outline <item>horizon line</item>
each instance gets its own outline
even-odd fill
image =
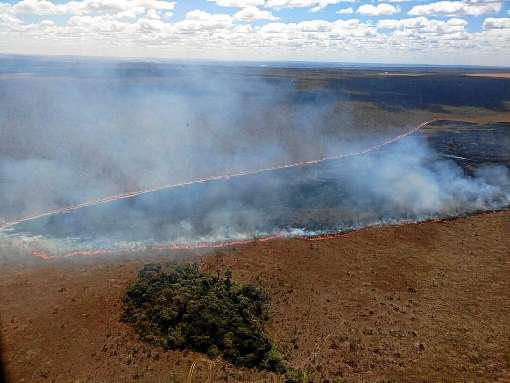
[[[372,67],[401,68],[452,68],[467,69],[471,68],[482,69],[497,69],[510,70],[510,65],[505,66],[491,65],[465,64],[440,64],[412,63],[359,61],[361,62],[351,61],[316,60],[303,60],[293,59],[283,60],[279,59],[269,60],[241,60],[194,58],[171,58],[132,56],[133,57],[121,56],[87,55],[71,54],[50,54],[0,52],[0,58],[11,57],[60,59],[76,59],[86,61],[106,61],[151,63],[168,64],[204,64],[227,65],[234,65],[238,64],[252,66],[264,66],[273,67],[291,64],[288,68],[292,68],[292,64],[323,66],[332,69],[351,66]]]

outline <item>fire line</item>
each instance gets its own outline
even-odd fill
[[[441,119],[432,119],[422,123],[410,130],[380,143],[360,151],[351,153],[343,154],[316,159],[285,164],[259,169],[203,178],[172,184],[166,184],[155,187],[108,196],[74,205],[56,209],[20,218],[16,220],[0,224],[0,231],[17,225],[23,223],[50,216],[62,214],[89,207],[135,197],[149,193],[197,184],[223,180],[281,170],[300,167],[317,164],[328,161],[337,160],[364,155],[377,151],[390,144],[395,143],[429,125],[435,122],[441,121]],[[191,245],[183,244],[175,244],[154,248],[157,250],[184,250],[206,248],[217,248],[249,243],[251,239],[247,240],[231,241],[216,243],[200,243]],[[114,250],[100,250],[80,251],[67,254],[67,256],[91,256],[100,255],[112,252]],[[33,256],[46,260],[51,258],[45,252],[39,251],[34,251]],[[275,238],[281,237],[281,235],[274,235],[257,239],[263,241]]]

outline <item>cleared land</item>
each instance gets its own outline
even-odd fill
[[[202,270],[214,272],[231,266],[235,280],[261,283],[272,295],[272,319],[269,332],[294,366],[306,370],[314,381],[384,382],[484,382],[507,381],[510,376],[510,215],[509,211],[481,215],[449,221],[392,227],[373,228],[350,233],[327,241],[285,240],[257,243],[200,257]],[[100,382],[105,381],[186,382],[192,363],[203,358],[194,353],[166,352],[140,344],[129,327],[119,322],[121,295],[145,262],[169,260],[170,256],[145,255],[136,260],[124,258],[50,262],[29,261],[25,266],[3,265],[0,280],[1,313],[7,368],[11,381]],[[233,369],[217,361],[211,370],[215,381],[236,381],[251,382],[271,375]],[[208,371],[206,362],[196,368],[195,381],[205,381]]]

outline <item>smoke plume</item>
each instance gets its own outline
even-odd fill
[[[240,68],[219,70],[215,67],[142,66],[113,63],[95,63],[71,68],[62,64],[58,69],[52,66],[23,75],[8,73],[0,77],[0,196],[0,217],[5,221],[109,195],[210,176],[255,170],[276,165],[362,151],[400,134],[411,126],[361,128],[352,123],[349,94],[323,88],[303,89],[287,77],[253,75]],[[471,175],[452,160],[446,159],[419,136],[411,136],[372,152],[320,164],[180,187],[27,222],[4,231],[2,242],[54,251],[87,247],[133,246],[174,242],[183,243],[251,238],[260,235],[283,234],[314,234],[379,224],[422,220],[506,207],[510,204],[510,176],[507,166],[479,165]]]

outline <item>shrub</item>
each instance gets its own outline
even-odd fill
[[[261,288],[248,284],[239,285],[234,282],[230,271],[225,272],[223,276],[201,273],[196,264],[180,265],[172,265],[163,270],[162,265],[152,264],[144,267],[139,273],[138,279],[129,287],[124,298],[122,318],[125,322],[132,324],[142,339],[152,344],[173,350],[187,349],[207,354],[213,357],[220,355],[238,367],[258,368],[282,373],[286,370],[282,358],[263,331],[263,324],[268,319],[267,310],[268,297]]]

